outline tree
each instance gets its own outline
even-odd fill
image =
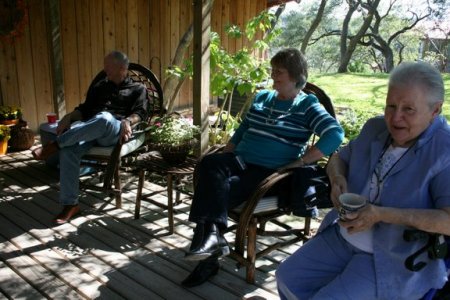
[[[342,27],[340,42],[340,63],[338,69],[338,73],[343,73],[347,72],[348,65],[353,54],[360,40],[366,32],[371,24],[372,20],[380,2],[380,0],[367,0],[367,2],[363,2],[360,0],[348,0],[349,9],[344,19]],[[361,9],[361,11],[364,15],[362,24],[357,31],[355,35],[351,36],[349,34],[349,25],[353,15],[357,9]]]
[[[380,68],[384,72],[390,72],[394,67],[394,52],[393,45],[396,47],[400,58],[398,62],[402,61],[401,55],[405,45],[399,40],[399,36],[412,29],[422,20],[429,17],[432,13],[432,8],[428,5],[425,13],[421,13],[419,16],[416,12],[410,11],[411,17],[400,19],[397,17],[390,14],[397,0],[391,0],[391,1],[386,11],[382,16],[378,10],[374,13],[375,19],[374,23],[370,26],[369,31],[359,42],[363,45],[373,47],[375,50],[370,50],[374,57],[376,56],[375,49],[380,52],[384,59],[384,63],[377,62]],[[382,22],[388,23],[390,25],[384,27],[386,37],[384,37],[380,26]]]

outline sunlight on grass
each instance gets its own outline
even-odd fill
[[[376,114],[382,114],[383,112],[387,90],[388,74],[358,74],[352,73],[342,74],[335,73],[331,74],[311,74],[309,80],[323,89],[330,97],[337,108],[352,108],[353,110]],[[443,74],[446,91],[446,99],[444,104],[443,113],[447,120],[450,120],[450,74]]]

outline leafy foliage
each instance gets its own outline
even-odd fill
[[[11,136],[10,134],[10,130],[9,126],[4,125],[0,125],[0,141],[6,140],[5,141],[9,140]]]
[[[345,137],[343,143],[345,144],[357,137],[361,131],[363,126],[367,120],[375,116],[379,115],[379,113],[372,111],[360,110],[356,110],[349,108],[350,109],[345,109],[339,117],[340,123],[345,133]]]
[[[22,110],[20,107],[10,106],[0,106],[0,121],[3,120],[11,120],[20,119],[22,116]]]
[[[159,144],[167,144],[173,146],[177,146],[193,140],[199,132],[199,127],[192,124],[192,120],[186,119],[186,118],[169,115],[161,118],[156,119],[149,132],[150,136],[150,140],[154,143]]]

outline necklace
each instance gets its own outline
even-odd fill
[[[392,138],[388,137],[379,158],[372,177],[371,183],[371,187],[370,198],[373,199],[373,202],[378,202],[380,197],[384,181],[390,173],[402,158],[410,151],[414,144],[406,149],[396,150],[392,145]],[[376,187],[376,193],[371,189]],[[396,159],[395,162],[391,160]],[[385,154],[388,154],[385,158]]]
[[[278,121],[279,120],[288,116],[291,114],[291,111],[294,106],[297,97],[296,97],[293,99],[291,104],[288,109],[279,115],[277,116],[275,116],[274,111],[275,106],[275,102],[277,101],[276,97],[272,97],[271,101],[272,99],[271,105],[269,108],[269,113],[266,119],[265,123],[271,125],[275,125]]]

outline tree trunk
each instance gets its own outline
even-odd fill
[[[306,49],[311,38],[314,32],[317,28],[322,20],[325,8],[326,5],[328,0],[321,0],[320,6],[315,18],[302,41],[301,47],[301,51],[304,55],[306,50]]]
[[[338,73],[343,73],[347,72],[349,63],[355,49],[361,38],[367,31],[372,21],[374,14],[379,4],[380,0],[375,0],[364,6],[368,6],[368,13],[356,35],[349,39],[349,42],[347,46],[348,25],[350,21],[352,15],[354,11],[348,14],[347,15],[344,21],[344,24],[346,21],[345,41],[341,35],[341,55],[340,64],[338,69]],[[354,3],[354,10],[360,5],[359,0],[358,3]],[[353,9],[351,5],[349,12]],[[344,27],[343,29],[343,34],[344,36]]]
[[[186,77],[181,78],[174,75],[171,75],[166,78],[163,88],[164,102],[164,106],[168,111],[170,113],[174,105],[174,102],[180,87]],[[193,37],[193,24],[191,24],[185,33],[180,41],[171,64],[172,65],[181,65],[186,52],[192,41]]]

